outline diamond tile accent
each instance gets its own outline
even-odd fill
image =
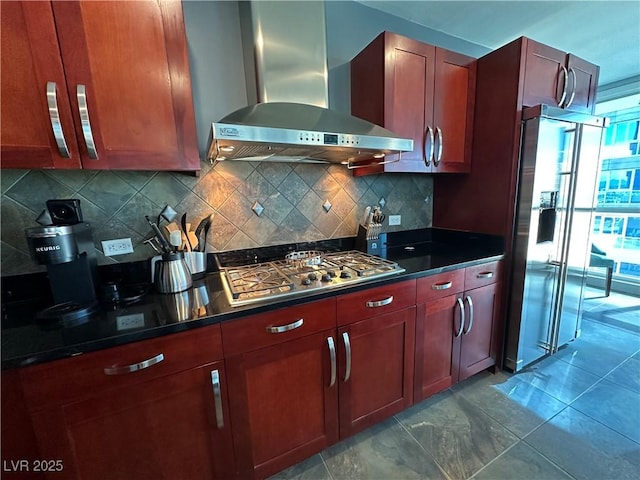
[[[378,202],[379,205],[383,208],[385,207],[386,203],[386,201],[384,197],[383,198],[382,196]]]
[[[329,201],[330,200],[326,199],[323,205],[323,209],[328,213],[331,209],[332,205]]]
[[[256,200],[251,208],[258,217],[261,216],[264,210],[264,207],[257,201]]]

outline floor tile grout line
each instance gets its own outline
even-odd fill
[[[319,452],[319,455],[324,466],[331,480],[335,480],[335,478],[332,473],[325,459],[323,454],[326,449],[321,452]]]

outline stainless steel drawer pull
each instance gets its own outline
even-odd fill
[[[429,126],[426,127],[424,140],[423,157],[426,168],[430,166],[432,154],[434,149],[434,134],[432,128]],[[427,145],[429,145],[429,149],[427,149]]]
[[[57,103],[57,90],[55,82],[47,82],[47,90],[46,94],[52,131],[61,157],[70,158],[70,154],[66,142],[60,119],[58,106]]]
[[[434,290],[444,290],[448,289],[452,287],[453,283],[452,281],[448,281],[448,282],[433,284],[431,288]]]
[[[457,298],[456,301],[458,305],[460,312],[460,326],[458,330],[455,335],[455,339],[461,336],[462,335],[465,323],[465,311],[463,302],[461,298]]]
[[[82,130],[83,134],[89,157],[92,159],[97,159],[98,157],[93,137],[88,111],[88,107],[86,95],[86,89],[84,85],[79,84],[77,87],[77,93],[78,107]]]
[[[464,332],[465,336],[467,334],[471,331],[473,325],[474,315],[474,308],[472,300],[470,296],[466,296],[466,300],[469,306],[469,325],[467,329]]]
[[[394,298],[393,296],[389,296],[389,297],[382,300],[376,301],[368,301],[365,303],[366,307],[370,308],[374,308],[383,306],[391,304],[393,302]]]
[[[493,272],[489,271],[487,272],[482,272],[477,274],[476,277],[479,279],[488,279],[493,277]]]
[[[330,387],[333,387],[335,385],[336,377],[336,354],[335,345],[334,341],[332,337],[327,337],[327,339],[329,350],[331,366],[331,372]]]
[[[343,332],[342,336],[345,347],[346,359],[345,375],[344,382],[346,382],[349,380],[351,372],[351,364],[352,360],[350,340],[347,332]]]
[[[274,334],[286,332],[300,327],[303,325],[305,319],[301,318],[289,324],[280,326],[274,326],[266,327],[266,331],[269,333]]]
[[[134,364],[118,367],[110,367],[104,368],[104,373],[107,375],[119,375],[126,374],[145,369],[160,362],[164,361],[164,355],[161,353],[151,358]]]
[[[224,426],[224,422],[222,404],[221,389],[219,371],[214,369],[211,373],[211,380],[213,389],[214,399],[214,406],[215,410],[216,424],[218,429],[222,429]]]

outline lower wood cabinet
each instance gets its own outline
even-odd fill
[[[226,385],[226,375],[221,348],[219,325],[152,340],[28,368],[22,372],[25,399],[30,411],[40,458],[60,460],[60,471],[52,470],[46,478],[63,478],[89,480],[168,479],[183,478],[196,479],[229,478],[235,472]],[[218,354],[218,361],[204,363],[204,359]],[[94,383],[94,389],[86,390],[84,386]],[[139,359],[137,365],[131,363],[131,358]],[[192,368],[181,369],[190,363]]]
[[[420,401],[495,364],[499,353],[499,336],[498,327],[500,299],[499,300],[501,261],[423,278],[418,281],[418,299],[416,329],[416,350],[414,402]],[[481,286],[464,290],[467,285],[471,287]]]

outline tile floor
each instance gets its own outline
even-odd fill
[[[569,479],[602,480],[640,479],[640,298],[612,294],[606,299],[595,289],[586,294],[581,337],[559,351],[557,355],[545,359],[515,375],[504,372],[493,374],[484,372],[424,401],[419,404],[276,475],[272,479],[355,479],[372,480],[419,479],[536,480]]]

